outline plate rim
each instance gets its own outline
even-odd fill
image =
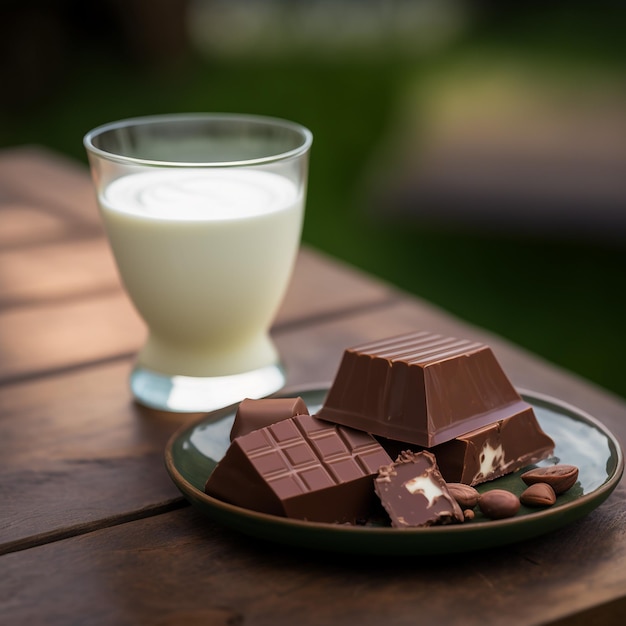
[[[217,509],[247,521],[273,525],[277,528],[288,528],[296,532],[313,531],[338,535],[396,538],[400,537],[449,536],[470,536],[483,533],[486,528],[502,530],[517,527],[527,521],[537,526],[545,519],[552,519],[565,516],[571,511],[582,510],[581,518],[596,507],[589,508],[595,501],[599,507],[618,485],[624,473],[624,453],[619,441],[606,425],[586,411],[548,394],[516,386],[516,390],[525,399],[530,398],[544,404],[555,407],[586,421],[606,436],[614,449],[616,460],[614,469],[605,482],[575,500],[561,504],[558,508],[539,509],[522,517],[480,521],[469,524],[438,525],[427,527],[398,528],[327,523],[303,520],[278,516],[256,511],[228,503],[208,495],[191,484],[175,466],[173,448],[179,439],[219,413],[230,414],[240,402],[203,415],[180,426],[168,439],[164,454],[166,468],[175,485],[192,504],[197,500],[213,510]],[[271,396],[288,397],[304,393],[327,392],[330,386],[327,382],[307,385],[285,387]]]

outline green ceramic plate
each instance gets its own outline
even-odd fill
[[[567,463],[579,467],[579,481],[551,507],[539,510],[522,507],[516,517],[497,521],[487,520],[478,512],[474,520],[462,524],[410,529],[398,529],[380,526],[352,526],[310,522],[279,517],[255,512],[225,503],[203,493],[203,485],[227,449],[236,406],[214,412],[194,423],[183,427],[168,442],[165,454],[166,465],[172,479],[187,499],[204,514],[233,529],[261,539],[308,548],[360,554],[414,555],[462,552],[512,543],[554,531],[583,517],[601,504],[617,486],[624,469],[623,453],[614,436],[597,420],[581,411],[554,399],[534,393],[521,391],[522,395],[533,407],[542,427],[556,442],[554,456],[539,464]],[[302,396],[312,414],[320,407],[328,389],[294,389],[283,392],[284,397]],[[498,487],[520,493],[525,486],[519,477],[521,471],[479,487],[479,492]]]

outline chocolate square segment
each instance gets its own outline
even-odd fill
[[[327,423],[309,415],[298,415],[238,437],[234,440],[206,483],[205,490],[207,494],[236,505],[261,512],[314,521],[345,523],[368,517],[376,503],[373,480],[380,467],[390,463],[391,459],[379,443],[370,435],[344,427]]]
[[[335,433],[330,433],[330,437],[325,435],[319,436],[315,436],[311,438],[311,444],[321,458],[328,460],[335,456],[340,456],[344,457],[349,454],[349,450],[341,438],[336,436]]]
[[[308,464],[312,464],[316,462],[315,455],[311,448],[304,443],[298,443],[294,445],[286,446],[283,450],[287,460],[293,467],[296,467]]]
[[[365,431],[372,434],[429,448],[486,425],[525,411],[528,407],[506,376],[489,346],[478,342],[424,332],[416,332],[358,346],[346,350],[324,404],[316,416],[327,421]]]
[[[277,444],[284,444],[293,441],[301,441],[301,434],[294,420],[285,420],[267,427],[267,432]]]

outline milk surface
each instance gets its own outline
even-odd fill
[[[292,181],[277,174],[247,169],[155,169],[122,177],[105,188],[99,198],[103,219],[122,279],[133,302],[149,328],[149,338],[139,357],[140,364],[160,372],[192,376],[220,376],[258,368],[276,362],[277,355],[267,333],[286,289],[300,241],[303,213],[303,195]]]

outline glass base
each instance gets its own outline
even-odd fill
[[[130,384],[133,395],[138,402],[151,408],[174,412],[208,412],[222,408],[241,401],[246,398],[257,399],[276,392],[285,385],[286,378],[284,368],[278,363],[255,370],[233,375],[212,377],[171,376],[152,371],[138,365],[133,370],[130,377]]]

